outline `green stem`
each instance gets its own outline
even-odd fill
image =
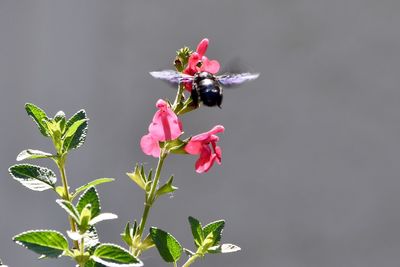
[[[172,107],[173,111],[176,112],[176,110],[179,104],[182,100],[182,98],[184,90],[184,85],[182,84],[181,83],[178,87],[178,89],[176,97]]]
[[[194,254],[196,255],[191,256],[187,261],[182,267],[187,267],[189,266],[197,260],[198,257],[199,259],[200,255],[198,254]]]
[[[161,170],[165,159],[167,155],[163,149],[160,153],[160,155],[155,174],[154,179],[152,182],[150,190],[148,194],[146,192],[146,196],[145,205],[141,221],[139,225],[138,230],[136,234],[139,237],[138,240],[142,240],[143,233],[152,204],[154,203],[156,192],[156,190],[158,186]],[[137,256],[142,252],[139,249],[133,249],[134,254]]]
[[[70,196],[67,178],[65,168],[65,164],[66,158],[63,156],[61,156],[57,161],[57,165],[60,171],[60,174],[62,179],[62,183],[64,190],[64,195],[63,199],[69,201],[71,201]],[[69,224],[70,222],[71,231],[75,232],[77,231],[75,223],[73,220],[74,219],[70,216],[68,216]],[[74,241],[73,243],[75,248],[79,248],[79,244],[78,241]]]

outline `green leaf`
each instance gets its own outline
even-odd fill
[[[173,140],[165,142],[164,148],[170,152],[176,154],[188,154],[184,149],[184,148],[189,140],[184,140],[176,139],[174,140]]]
[[[94,261],[90,259],[90,260],[85,263],[84,267],[103,267],[106,265],[103,265]]]
[[[87,121],[89,120],[87,119],[80,119],[82,120],[75,121],[67,130],[64,135],[65,139],[66,138],[73,136],[81,125]]]
[[[59,129],[60,127],[61,132],[64,132],[64,128],[66,123],[66,119],[65,114],[63,111],[58,111],[55,116],[53,120],[59,124]]]
[[[61,199],[57,199],[56,202],[73,218],[79,225],[80,220],[80,216],[77,210],[74,205],[70,202],[66,200]]]
[[[98,194],[95,188],[96,187],[91,186],[81,195],[76,206],[79,213],[81,213],[84,208],[89,204],[91,205],[91,218],[93,218],[99,215],[101,209],[100,206],[100,202]]]
[[[194,240],[196,248],[197,247],[201,246],[202,243],[204,238],[201,223],[196,218],[189,216],[188,218],[190,225],[192,233]]]
[[[92,217],[91,214],[91,204],[87,204],[82,210],[80,213],[80,221],[78,225],[78,227],[81,233],[82,231],[84,232],[88,230],[90,226],[89,223]]]
[[[151,234],[148,234],[145,239],[141,242],[140,243],[138,247],[141,251],[144,251],[149,249],[155,246],[154,242],[151,236]]]
[[[52,154],[38,150],[28,149],[20,152],[16,160],[19,161],[20,161],[24,160],[29,159],[48,158],[53,156]]]
[[[171,176],[166,183],[157,190],[156,195],[159,196],[166,194],[171,193],[178,189],[179,188],[172,185],[172,183],[174,178],[175,177]]]
[[[181,257],[182,251],[182,247],[178,241],[170,234],[169,233],[157,228],[153,227],[150,228],[150,233],[153,240],[160,254],[164,261],[169,262],[175,262]]]
[[[139,167],[139,165],[136,165],[134,171],[130,173],[126,173],[131,180],[135,182],[138,186],[144,190],[146,190],[146,184],[147,180],[145,175],[143,175],[144,173],[143,166]]]
[[[211,237],[212,242],[209,242],[211,243],[206,245],[209,246],[209,247],[217,245],[220,240],[221,240],[222,234],[223,229],[225,225],[225,221],[223,220],[217,220],[219,221],[212,222],[207,225],[203,228],[203,233],[204,239],[210,239]]]
[[[132,244],[133,239],[132,241],[133,236],[132,231],[133,230],[130,226],[130,222],[128,222],[123,233],[121,233],[121,237],[122,239],[129,247],[132,246],[133,242]]]
[[[55,188],[55,184],[57,179],[55,174],[52,170],[42,167],[34,165],[26,164],[17,164],[9,168],[9,171],[13,178],[18,181],[23,185],[28,188],[35,191],[42,191]]]
[[[143,264],[142,262],[130,253],[130,252],[119,246],[114,244],[100,244],[95,250],[92,257],[91,256],[92,260],[103,265],[111,267],[127,267],[142,266]]]
[[[41,109],[33,104],[29,103],[26,103],[25,105],[25,109],[28,114],[34,121],[37,125],[39,129],[43,136],[48,137],[50,136],[46,125],[43,121],[44,119],[48,120],[48,118],[45,112]]]
[[[208,249],[208,252],[211,253],[231,253],[236,252],[241,250],[241,248],[233,244],[223,244],[221,245],[215,246]]]
[[[77,128],[72,136],[66,137],[64,140],[63,148],[65,152],[66,152],[73,149],[79,148],[85,141],[87,133],[88,125],[87,121],[83,121]],[[86,114],[85,110],[80,110],[69,119],[66,124],[65,129],[66,127],[66,132],[68,132],[70,128],[74,128],[75,123],[82,120],[87,120]]]
[[[76,189],[71,198],[72,199],[73,199],[81,192],[89,188],[90,187],[114,181],[114,179],[112,178],[101,178],[94,180]]]
[[[13,239],[16,243],[25,247],[45,257],[53,257],[53,258],[61,256],[69,247],[68,242],[64,236],[60,233],[56,231],[50,230],[32,230],[20,234],[14,237]]]

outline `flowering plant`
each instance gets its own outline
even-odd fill
[[[160,180],[164,162],[169,155],[175,154],[198,155],[194,169],[199,173],[205,173],[216,163],[221,165],[222,149],[217,145],[219,135],[225,131],[223,125],[216,125],[209,131],[189,137],[183,138],[183,126],[179,116],[197,109],[199,105],[193,105],[191,97],[186,97],[185,90],[192,91],[192,84],[188,82],[179,82],[176,98],[173,102],[160,98],[156,103],[156,111],[145,135],[140,139],[140,145],[144,154],[157,158],[158,162],[154,174],[152,170],[146,171],[143,165],[137,164],[132,172],[126,174],[144,193],[145,199],[142,218],[132,223],[128,222],[121,236],[127,247],[99,241],[96,225],[101,222],[118,218],[114,213],[102,213],[99,195],[95,186],[113,181],[113,178],[100,178],[72,190],[68,185],[66,170],[66,163],[70,152],[82,146],[86,139],[88,126],[88,120],[85,110],[80,110],[68,119],[61,110],[51,118],[40,108],[30,103],[25,105],[26,111],[37,125],[41,134],[52,141],[56,152],[52,153],[31,149],[23,150],[17,157],[17,161],[48,158],[55,162],[60,174],[61,184],[57,183],[56,175],[51,169],[31,164],[17,164],[10,167],[9,171],[12,177],[26,187],[34,191],[54,191],[57,197],[56,203],[67,213],[70,228],[66,233],[71,241],[71,246],[64,234],[53,230],[30,230],[17,235],[13,238],[15,242],[40,255],[41,258],[57,258],[62,256],[71,257],[79,267],[96,267],[107,266],[114,267],[143,266],[142,262],[139,258],[143,252],[155,247],[164,261],[176,266],[184,251],[189,256],[182,267],[188,267],[199,258],[209,253],[227,253],[241,250],[238,246],[231,244],[221,244],[222,232],[225,225],[225,220],[217,220],[202,227],[199,220],[190,216],[188,219],[195,245],[194,251],[185,248],[167,231],[154,227],[147,228],[148,234],[145,233],[147,218],[155,202],[163,196],[178,189],[173,183],[173,175],[165,181]],[[192,76],[199,72],[217,73],[220,67],[218,61],[208,59],[205,55],[209,43],[207,39],[202,39],[194,53],[187,46],[179,50],[174,63],[177,72]]]

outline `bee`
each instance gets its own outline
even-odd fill
[[[149,73],[155,78],[160,79],[173,84],[190,83],[192,84],[191,97],[193,104],[197,107],[199,106],[200,102],[207,106],[211,107],[216,106],[221,107],[223,96],[223,90],[222,86],[229,87],[241,84],[247,81],[253,80],[259,77],[259,73],[245,73],[235,74],[229,73],[217,76],[205,71],[195,73],[194,76],[185,74],[172,70],[163,70],[161,71],[154,71]]]

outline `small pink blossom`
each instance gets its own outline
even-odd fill
[[[196,172],[200,173],[207,172],[213,165],[215,160],[219,164],[221,164],[221,160],[222,152],[221,148],[217,144],[219,137],[215,134],[224,132],[224,127],[221,125],[217,125],[209,131],[192,137],[188,143],[185,147],[185,151],[190,154],[195,155],[200,155],[195,165]]]
[[[159,157],[160,149],[159,142],[162,142],[177,139],[182,133],[182,124],[178,117],[172,110],[167,102],[161,99],[159,99],[156,104],[157,110],[149,127],[149,134],[142,137],[140,144],[143,152],[148,155],[152,155],[154,157]]]
[[[205,55],[206,52],[208,47],[209,41],[206,37],[205,39],[201,40],[197,47],[196,52],[193,52],[190,56],[188,61],[188,65],[184,71],[182,72],[184,73],[192,76],[196,73],[205,71],[210,73],[215,74],[219,71],[220,67],[219,61],[215,60],[209,60]],[[186,83],[185,86],[187,90],[191,91],[192,86],[190,83]]]
[[[152,122],[149,127],[149,133],[156,139],[160,141],[174,140],[179,137],[182,133],[182,125],[176,114],[172,110],[169,106],[169,104],[165,101],[161,99],[157,101],[156,106],[159,110],[155,114],[153,118]]]

